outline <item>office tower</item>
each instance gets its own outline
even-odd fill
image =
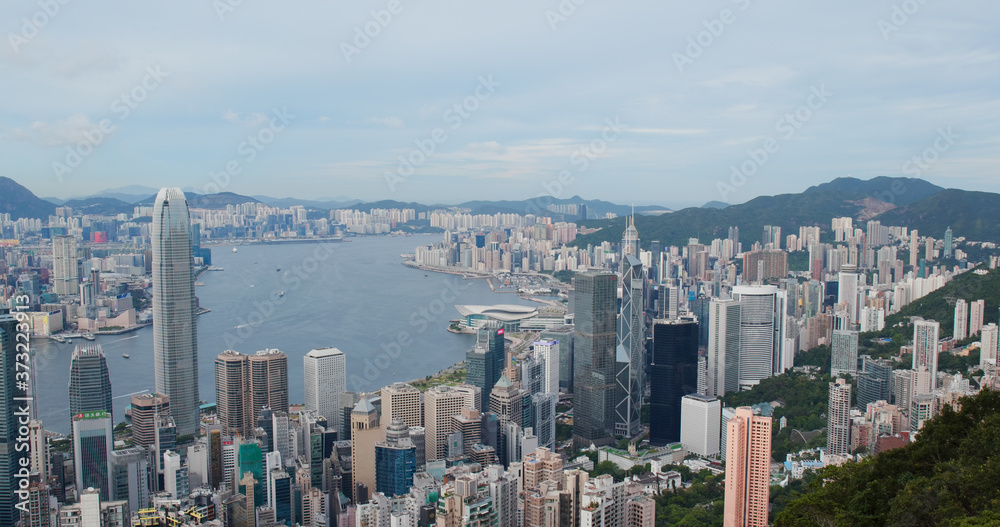
[[[374,489],[376,484],[375,449],[376,443],[384,440],[384,431],[379,425],[378,411],[367,398],[362,397],[355,407],[351,414],[351,455],[353,491],[352,495],[355,503],[360,503],[358,487],[362,485],[369,489]]]
[[[164,491],[168,493],[172,499],[182,499],[188,496],[189,492],[188,479],[188,468],[181,465],[181,456],[177,453],[169,450],[163,454],[164,470]]]
[[[78,293],[79,282],[78,273],[77,247],[75,237],[70,235],[57,235],[52,237],[53,251],[53,292],[58,295],[74,295]]]
[[[730,392],[739,391],[740,318],[741,319],[740,303],[734,300],[712,300],[709,309],[709,326],[707,364],[707,386],[709,395],[714,395],[720,397]]]
[[[249,422],[252,426],[256,426],[260,416],[261,409],[266,406],[272,411],[288,411],[289,407],[287,355],[278,349],[265,349],[248,356],[248,379],[249,407],[250,413]]]
[[[651,444],[660,445],[680,441],[681,437],[681,401],[685,395],[696,393],[697,389],[698,339],[698,323],[690,320],[676,319],[678,320],[658,320],[653,323],[652,361],[650,367],[650,411],[649,440]]]
[[[345,429],[344,415],[340,408],[340,396],[346,391],[346,357],[339,349],[331,347],[313,349],[303,357],[304,377],[305,408],[327,418],[328,425],[339,432]]]
[[[574,345],[573,332],[572,327],[568,326],[563,328],[545,330],[540,333],[540,338],[546,341],[555,342],[559,360],[559,392],[569,393],[573,391],[573,373]]]
[[[272,468],[268,474],[268,504],[273,508],[275,516],[275,521],[280,522],[286,525],[290,525],[293,518],[293,482],[287,471],[280,468]]]
[[[381,426],[387,429],[393,420],[400,419],[407,427],[423,425],[423,411],[420,390],[407,383],[398,382],[383,388],[381,392]]]
[[[152,291],[155,391],[167,395],[171,402],[171,411],[181,435],[196,434],[199,430],[199,394],[198,387],[196,298],[194,292],[192,252],[190,240],[190,220],[187,202],[182,190],[175,188],[163,188],[159,192],[154,203],[152,225]]]
[[[263,455],[259,443],[251,442],[237,445],[236,473],[240,484],[236,490],[246,496],[248,500],[252,498],[256,504],[264,504]],[[247,482],[247,475],[251,476],[252,483]]]
[[[229,434],[237,433],[247,436],[255,428],[261,411],[265,406],[274,411],[288,411],[287,356],[282,352],[271,348],[249,356],[230,350],[224,351],[217,356],[215,363],[217,410],[220,422]]]
[[[551,448],[555,448],[556,422],[556,409],[558,402],[558,398],[556,394],[546,393],[532,395],[530,403],[532,418],[531,425],[538,439],[539,446]]]
[[[979,333],[984,323],[985,301],[981,299],[971,302],[970,307],[969,336],[973,336]]]
[[[490,397],[490,412],[497,415],[499,425],[501,432],[501,443],[498,455],[506,467],[510,462],[520,460],[519,456],[514,455],[510,445],[516,441],[516,437],[524,423],[523,416],[523,393],[504,373],[494,387]],[[518,429],[512,433],[509,424],[516,424]]]
[[[859,318],[859,304],[858,300],[859,282],[859,277],[854,266],[846,263],[839,274],[838,287],[838,297],[837,304],[846,306],[847,311],[850,323],[856,323]]]
[[[717,456],[720,452],[721,414],[721,402],[713,396],[706,396],[698,394],[691,394],[683,397],[681,403],[681,429],[680,440],[688,452],[704,457]]]
[[[451,432],[452,416],[460,414],[462,408],[469,407],[474,408],[478,398],[478,394],[458,390],[454,387],[444,386],[438,386],[427,390],[424,395],[425,458],[427,462],[433,461],[447,457],[447,437]]]
[[[939,338],[940,326],[937,321],[918,319],[913,322],[914,326],[913,369],[917,370],[921,366],[928,368],[930,385],[926,391],[932,391],[936,383],[938,364]]]
[[[78,414],[90,411],[102,411],[107,412],[109,416],[113,416],[112,397],[112,392],[106,358],[100,346],[96,344],[87,344],[82,346],[78,345],[74,349],[71,361],[69,376],[69,395],[70,415],[71,419]]]
[[[467,454],[471,452],[474,445],[482,442],[481,427],[482,427],[480,411],[467,407],[462,409],[460,414],[452,416],[451,430],[461,434],[461,450],[462,454]]]
[[[771,418],[767,417],[755,416],[749,407],[740,407],[735,410],[733,417],[728,420],[726,432],[726,469],[724,526],[729,527],[765,527],[768,522],[771,438]]]
[[[289,417],[287,412],[272,412],[272,452],[279,453],[282,460],[289,460],[293,459],[290,438]]]
[[[833,331],[831,349],[831,375],[834,377],[845,375],[850,375],[855,376],[857,372],[857,359],[859,336],[859,331],[839,329]]]
[[[160,415],[157,420],[155,443],[149,450],[154,454],[157,471],[162,472],[163,468],[162,463],[164,453],[168,450],[176,450],[177,442],[177,431],[176,424],[172,417]],[[163,490],[156,487],[156,491]]]
[[[741,389],[754,386],[762,379],[778,374],[792,367],[794,360],[794,350],[785,348],[784,328],[786,324],[785,293],[774,286],[735,286],[732,291],[733,299],[740,303],[740,343],[738,376]]]
[[[73,417],[72,424],[74,460],[76,483],[76,489],[86,489],[91,487],[98,490],[102,499],[108,500],[110,496],[110,484],[112,480],[111,461],[114,440],[112,428],[112,420],[110,414],[103,410],[97,410],[80,413]]]
[[[996,366],[998,362],[998,341],[1000,341],[1000,333],[996,324],[991,323],[982,327],[980,339],[980,368],[986,370],[988,366]]]
[[[862,360],[862,370],[858,375],[858,392],[856,396],[858,409],[864,409],[869,404],[881,400],[889,402],[891,398],[892,361],[888,359],[873,359],[865,355]]]
[[[416,471],[416,448],[410,439],[406,424],[401,420],[395,418],[385,430],[385,440],[375,443],[376,491],[392,497],[408,494],[413,482],[413,477]]]
[[[187,447],[186,457],[188,472],[188,485],[191,490],[201,487],[205,487],[209,486],[210,474],[209,449],[208,444],[200,439],[198,443]]]
[[[611,444],[614,427],[616,385],[615,372],[617,276],[613,274],[592,272],[576,274],[573,281],[576,314],[574,372],[575,396],[575,419],[573,433],[574,445],[578,448],[588,448],[591,444],[600,445]]]
[[[953,254],[953,233],[950,226],[946,229],[944,236],[944,258],[952,258]]]
[[[635,255],[624,254],[621,273],[622,294],[621,313],[617,316],[616,349],[616,380],[615,435],[630,437],[640,432],[640,417],[645,380],[645,338],[643,308],[642,304],[644,276],[641,263]]]
[[[247,394],[245,390],[246,365],[245,356],[232,350],[226,350],[219,354],[215,361],[215,378],[217,409],[217,413],[219,421],[227,435],[243,435],[249,432],[248,426],[250,422],[247,415]]]
[[[29,467],[31,472],[38,474],[40,482],[48,482],[49,472],[48,466],[50,454],[49,445],[45,432],[42,421],[38,420],[31,420],[28,424],[28,446]]]
[[[850,415],[851,399],[851,385],[847,383],[845,379],[841,378],[829,384],[828,403],[828,440],[826,453],[830,455],[841,455],[850,454],[850,445],[851,419]]]
[[[534,353],[535,358],[544,364],[544,381],[543,392],[558,395],[560,391],[560,350],[559,341],[553,340],[541,340],[533,343]]]
[[[132,438],[134,446],[146,447],[155,443],[155,432],[157,417],[161,415],[170,415],[170,403],[167,395],[148,393],[131,397]]]
[[[504,343],[504,330],[498,323],[488,323],[477,331],[477,342],[466,354],[467,383],[481,388],[481,395],[477,408],[482,409],[488,408],[490,391],[499,379],[505,366],[506,357]]]
[[[968,331],[969,314],[968,311],[968,303],[963,299],[957,299],[955,304],[953,330],[953,339],[956,341],[960,341],[965,339],[969,336]]]
[[[119,500],[128,502],[128,510],[137,511],[147,506],[150,492],[149,485],[149,470],[147,454],[143,448],[133,447],[125,449],[116,450],[111,453],[112,479],[111,492],[113,500]]]

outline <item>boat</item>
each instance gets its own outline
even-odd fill
[[[233,247],[232,251],[233,253],[237,253],[238,252],[236,247]]]
[[[281,292],[280,290],[279,297],[283,297],[285,294],[286,293],[282,290]]]
[[[85,333],[80,336],[86,340],[91,341],[92,341],[96,340],[96,338],[93,334],[89,333]]]
[[[276,272],[280,272],[281,270],[281,268],[277,268],[276,271]]]
[[[129,354],[122,354],[122,356],[123,358],[128,359],[130,358]]]

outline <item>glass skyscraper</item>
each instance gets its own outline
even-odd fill
[[[69,393],[70,419],[83,412],[103,410],[113,419],[112,391],[106,357],[100,346],[95,343],[75,347],[71,361],[69,377]]]
[[[14,525],[20,517],[16,504],[19,499],[15,493],[18,483],[14,476],[25,453],[16,451],[15,445],[18,434],[18,422],[15,413],[20,407],[13,398],[26,396],[26,389],[17,387],[15,376],[16,341],[17,322],[14,317],[6,313],[7,309],[0,309],[0,525]]]
[[[385,441],[375,443],[376,483],[376,491],[391,497],[408,494],[413,484],[414,475],[416,471],[416,449],[409,437],[409,431],[405,424],[399,419],[394,419],[385,432]]]
[[[91,487],[99,491],[101,500],[106,501],[110,500],[114,480],[112,472],[112,460],[113,440],[112,423],[110,414],[102,410],[81,413],[73,417],[72,423],[76,486],[78,492]]]
[[[154,204],[152,227],[152,289],[155,391],[169,396],[172,413],[180,436],[199,432],[199,402],[197,356],[197,328],[189,212],[186,199],[182,191],[176,188],[164,188],[159,191]]]
[[[615,414],[615,435],[631,437],[640,432],[640,413],[645,382],[645,354],[644,321],[642,301],[643,289],[643,267],[641,262],[629,252],[623,256],[621,276],[623,286],[622,293],[621,311],[618,316],[617,333],[616,362],[617,392]]]
[[[484,327],[479,329],[477,335],[477,343],[466,355],[467,383],[481,388],[480,409],[484,410],[489,408],[491,391],[499,379],[503,370],[507,365],[505,364],[504,329],[497,323],[488,323]]]
[[[698,338],[698,323],[691,320],[675,319],[677,320],[659,320],[653,323],[652,363],[650,367],[651,390],[650,395],[650,444],[659,445],[680,441],[681,423],[681,406],[683,397],[697,392]]]
[[[617,276],[609,273],[589,272],[576,275],[573,280],[575,304],[575,346],[574,369],[575,398],[574,446],[586,449],[590,444],[601,445],[612,443],[615,417],[614,411],[616,388],[615,369],[617,286]]]

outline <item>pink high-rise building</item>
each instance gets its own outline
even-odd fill
[[[749,407],[736,408],[735,415],[727,422],[725,501],[725,512],[724,523],[725,527],[765,527],[768,522],[771,434],[771,417],[755,416]]]

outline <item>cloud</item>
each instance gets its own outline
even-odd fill
[[[82,113],[76,113],[64,119],[49,123],[41,120],[35,121],[25,129],[17,128],[12,129],[9,135],[10,140],[28,142],[37,146],[46,147],[57,147],[76,144],[87,139],[84,134],[98,128],[98,124],[92,122],[88,116]]]
[[[240,117],[240,113],[235,112],[229,108],[222,116],[222,119],[230,123],[242,125],[248,127],[257,127],[268,123],[269,119],[267,115],[263,113],[252,113],[243,118]]]
[[[330,121],[332,119],[329,117],[324,115],[319,117],[319,121],[322,123],[326,123]]]
[[[394,116],[390,117],[381,118],[375,117],[370,117],[368,120],[369,123],[378,124],[384,126],[388,128],[401,128],[405,125],[401,118]]]

